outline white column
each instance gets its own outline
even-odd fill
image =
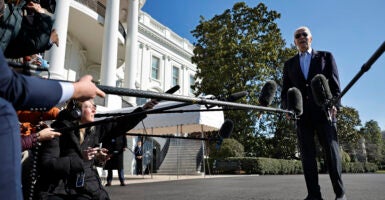
[[[172,82],[171,82],[173,74],[172,73],[173,67],[170,63],[170,56],[166,55],[163,56],[164,61],[163,74],[163,82],[161,86],[162,90],[165,91],[169,88],[171,88]]]
[[[128,8],[127,23],[126,50],[126,56],[125,54],[126,63],[124,80],[125,80],[124,84],[126,88],[136,89],[135,85],[137,70],[137,64],[138,64],[137,60],[138,54],[137,46],[138,30],[138,26],[139,0],[128,0]],[[134,97],[129,97],[128,99],[129,103],[135,106],[136,102]]]
[[[184,65],[182,65],[181,67],[182,73],[181,71],[182,76],[181,74],[181,81],[180,79],[181,85],[180,84],[181,89],[181,95],[186,95],[185,90],[186,86],[185,88],[186,82],[186,68],[188,68]],[[187,94],[188,96],[188,93]]]
[[[106,5],[106,9],[104,25],[104,29],[103,48],[102,52],[100,80],[102,85],[112,86],[116,86],[116,80],[117,58],[118,37],[119,31],[118,32],[119,21],[119,10],[120,0],[107,0]],[[118,96],[112,95],[108,95],[105,99],[105,106],[109,108],[121,108],[121,101]],[[120,100],[120,104],[118,101]]]
[[[61,0],[56,2],[56,7],[54,16],[55,20],[53,27],[58,34],[59,40],[59,48],[55,45],[51,48],[49,54],[50,69],[51,79],[64,79],[68,78],[64,74],[64,68],[65,58],[66,46],[67,36],[68,24],[69,12],[70,4],[72,0]]]

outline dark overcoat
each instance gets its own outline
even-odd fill
[[[123,134],[127,131],[136,126],[136,124],[146,117],[145,113],[139,115],[122,117],[113,122],[110,122],[102,125],[98,125],[92,128],[87,128],[83,144],[79,143],[79,130],[75,130],[62,132],[61,136],[52,140],[44,142],[39,163],[42,170],[41,177],[38,184],[41,192],[39,195],[41,199],[45,199],[49,195],[65,195],[71,198],[81,196],[90,199],[100,200],[109,199],[107,192],[103,188],[101,181],[95,166],[97,160],[93,159],[88,161],[84,159],[82,152],[89,147],[96,147],[101,143]],[[76,126],[78,124],[64,120],[63,121],[57,120],[52,126],[56,128]],[[84,174],[84,185],[77,188],[79,178],[80,174]],[[144,109],[138,108],[133,112],[139,112]]]
[[[110,140],[103,143],[103,147],[107,149],[108,149],[109,154],[113,156],[106,163],[104,169],[108,170],[112,170],[116,169],[119,170],[123,169],[123,165],[124,159],[123,154],[124,156],[124,149],[127,148],[127,140],[125,135],[122,135],[115,138],[111,138]]]

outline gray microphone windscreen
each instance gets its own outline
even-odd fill
[[[222,138],[229,138],[233,130],[234,126],[234,124],[232,120],[228,119],[226,119],[220,128],[219,132],[219,136]]]
[[[292,111],[298,116],[302,115],[303,113],[303,106],[302,95],[299,89],[295,87],[291,87],[287,92],[287,104],[288,110]]]
[[[276,82],[271,80],[266,82],[261,91],[261,93],[259,97],[259,104],[262,106],[270,106],[274,98],[276,92],[277,86]]]
[[[327,104],[327,102],[331,100],[332,98],[332,96],[328,82],[328,81],[325,76],[321,74],[317,74],[311,81],[311,87],[315,103],[319,106],[323,106]]]

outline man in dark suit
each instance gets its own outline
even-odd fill
[[[294,41],[299,53],[287,61],[284,66],[283,75],[283,83],[281,97],[282,107],[286,109],[287,99],[287,92],[289,88],[296,87],[301,91],[303,100],[303,114],[297,122],[297,134],[308,195],[305,200],[318,200],[322,199],[320,188],[318,181],[318,175],[316,157],[316,146],[314,138],[316,133],[324,152],[327,166],[335,194],[337,199],[346,199],[343,183],[341,177],[341,171],[342,171],[336,127],[330,124],[322,108],[316,105],[314,99],[310,85],[312,78],[318,74],[323,74],[328,80],[331,92],[334,97],[340,95],[340,88],[338,70],[333,56],[330,52],[322,51],[317,51],[311,48],[312,36],[310,30],[306,27],[299,27],[294,34]],[[329,111],[334,119],[337,111],[334,105]]]
[[[10,69],[4,56],[0,49],[0,140],[0,152],[2,152],[2,156],[0,156],[0,196],[16,200],[22,200],[21,181],[21,154],[20,133],[18,119],[15,110],[38,110],[43,111],[48,110],[59,103],[63,102],[72,97],[81,100],[85,100],[97,96],[105,96],[104,92],[100,91],[92,82],[92,77],[88,75],[83,77],[77,83],[68,83],[42,79],[35,77],[28,77],[19,74]]]
[[[143,150],[142,143],[141,139],[138,139],[137,144],[137,145],[134,150],[136,162],[136,173],[137,175],[141,175],[143,174],[142,170],[143,166],[142,167]]]
[[[118,172],[118,176],[120,181],[120,186],[125,186],[125,181],[123,163],[124,159],[123,155],[125,154],[123,153],[127,148],[127,140],[125,135],[121,135],[117,137],[111,138],[107,141],[103,143],[103,147],[107,149],[111,157],[106,163],[104,167],[105,170],[108,170],[107,181],[106,186],[111,186],[111,184],[113,177],[113,171],[115,168]]]

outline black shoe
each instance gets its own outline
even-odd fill
[[[120,186],[125,186],[127,185],[123,182],[124,183],[120,183]]]
[[[106,183],[105,185],[106,187],[111,186],[111,183]]]

